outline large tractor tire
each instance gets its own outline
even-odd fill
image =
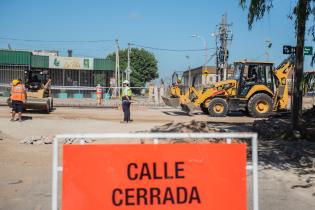
[[[227,101],[221,98],[213,98],[209,103],[208,112],[209,110],[209,115],[213,117],[225,117],[228,112],[228,106]]]
[[[201,111],[205,114],[208,115],[209,113],[209,112],[208,108],[206,108],[204,103],[201,103],[200,106]]]
[[[272,98],[268,95],[263,93],[258,93],[250,98],[247,105],[248,111],[251,116],[257,118],[263,118],[267,117],[271,114],[272,110],[273,104]]]

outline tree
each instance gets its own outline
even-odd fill
[[[142,87],[146,84],[145,83],[157,78],[158,76],[158,72],[157,63],[158,63],[154,55],[150,52],[144,49],[135,48],[131,48],[130,57],[130,64],[132,71],[130,78],[131,86],[136,87]],[[120,74],[125,78],[125,74],[124,72],[127,67],[127,63],[128,57],[127,59],[128,49],[124,49],[119,51],[120,70]],[[116,57],[115,52],[113,52],[107,56],[107,58],[112,60],[115,62]]]
[[[292,119],[292,126],[293,130],[301,131],[302,129],[301,122],[302,124],[302,109],[303,87],[303,80],[304,58],[304,44],[306,28],[306,23],[310,16],[313,15],[313,24],[315,19],[315,0],[298,0],[292,12],[289,16],[290,19],[295,19],[296,45],[296,60],[294,72],[293,96]],[[262,19],[265,13],[270,11],[273,6],[273,0],[250,0],[248,11],[248,23],[249,29],[251,29],[254,21]],[[313,34],[313,39],[315,42],[315,26],[314,24],[310,27],[309,32]],[[239,0],[241,6],[244,10],[247,4],[247,0]],[[289,3],[290,0],[286,1]]]

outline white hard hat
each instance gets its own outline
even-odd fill
[[[129,81],[128,80],[124,80],[123,83],[124,84],[129,84]]]

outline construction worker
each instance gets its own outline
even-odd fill
[[[244,80],[247,82],[257,82],[257,67],[252,67],[254,68],[250,69],[248,77]]]
[[[11,93],[11,97],[12,108],[11,117],[11,121],[15,121],[15,114],[18,113],[18,119],[21,123],[22,119],[22,112],[24,108],[24,105],[26,98],[27,100],[27,96],[25,88],[21,81],[22,80],[13,80],[12,82]]]
[[[100,105],[101,105],[102,102],[103,92],[102,88],[100,84],[99,83],[96,87],[96,96],[97,104]]]
[[[122,100],[122,107],[124,114],[124,121],[123,119],[122,123],[129,123],[131,121],[130,118],[130,108],[132,92],[129,86],[129,81],[127,80],[126,79],[123,83]]]

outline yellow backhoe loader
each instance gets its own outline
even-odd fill
[[[204,113],[214,117],[223,117],[230,111],[238,111],[242,110],[247,112],[253,117],[267,117],[273,112],[286,109],[288,102],[288,81],[289,73],[293,67],[293,59],[290,57],[285,60],[275,69],[273,62],[268,62],[246,61],[248,60],[234,62],[234,76],[229,80],[218,82],[212,87],[198,90],[193,87],[189,87],[184,90],[179,84],[173,84],[170,90],[171,98],[163,98],[165,104],[174,107],[180,105],[183,111],[187,112],[189,114],[195,109],[200,108]]]

